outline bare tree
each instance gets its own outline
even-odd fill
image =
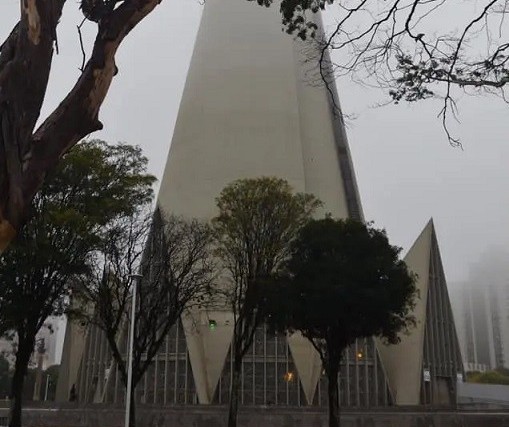
[[[119,341],[119,336],[131,321],[131,275],[142,273],[137,292],[134,327],[131,403],[131,426],[135,425],[134,390],[159,350],[171,328],[176,325],[184,310],[204,304],[211,294],[214,266],[209,253],[212,235],[210,227],[195,220],[188,221],[176,216],[164,217],[158,208],[152,218],[142,215],[134,217],[112,229],[108,245],[103,249],[95,280],[82,286],[82,296],[89,309],[80,314],[104,332],[114,361],[118,367],[122,381],[127,386],[126,351]]]
[[[50,315],[60,316],[66,310],[73,284],[77,277],[88,274],[94,253],[104,238],[104,233],[121,219],[128,217],[136,210],[151,203],[153,192],[151,186],[156,178],[146,173],[146,159],[139,148],[123,144],[109,145],[100,141],[88,141],[75,146],[52,172],[39,192],[32,201],[30,219],[9,248],[0,258],[0,334],[9,331],[15,335],[17,341],[14,370],[10,397],[11,401],[10,427],[21,426],[23,388],[30,358],[36,343],[36,336]]]
[[[237,426],[238,396],[242,360],[252,343],[256,328],[261,324],[264,318],[262,307],[264,286],[277,272],[289,254],[291,241],[295,238],[299,229],[308,221],[320,203],[313,195],[300,193],[293,194],[291,187],[285,180],[268,177],[253,179],[243,179],[235,181],[224,188],[217,200],[219,215],[213,220],[217,241],[217,252],[227,272],[227,283],[223,289],[228,304],[234,315],[234,328],[232,344],[233,366],[228,423],[228,427]]]
[[[509,13],[509,3],[505,0],[483,0],[479,2],[453,2],[441,0],[313,0],[303,1],[283,0],[281,8],[288,31],[304,39],[311,35],[318,48],[311,60],[318,60],[320,76],[336,102],[332,83],[336,77],[347,75],[362,84],[372,84],[386,89],[392,101],[398,104],[401,100],[412,102],[434,97],[442,98],[443,104],[439,115],[449,141],[452,145],[460,145],[460,141],[449,132],[449,118],[454,117],[457,111],[453,88],[457,87],[467,94],[495,94],[506,100],[505,89],[509,81],[509,56],[508,23],[505,16]],[[307,12],[330,8],[333,12],[335,20],[332,30],[324,32]],[[329,56],[330,51],[337,51],[332,62]],[[261,3],[272,3],[272,0],[257,0]]]

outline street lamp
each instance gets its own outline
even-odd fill
[[[132,376],[133,349],[134,337],[134,333],[136,306],[136,294],[138,282],[142,276],[139,274],[132,274],[128,276],[132,282],[132,297],[131,318],[129,336],[129,356],[127,368],[128,370],[127,374],[128,374],[126,394],[125,426],[125,427],[129,427],[131,398]]]
[[[50,381],[50,376],[48,373],[46,376],[46,383],[45,390],[44,401],[47,401],[48,399],[48,392]]]

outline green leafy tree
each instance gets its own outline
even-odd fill
[[[104,231],[110,223],[132,215],[138,208],[151,202],[153,195],[152,185],[156,178],[146,173],[147,160],[139,148],[123,144],[109,145],[99,140],[80,143],[66,155],[47,179],[44,186],[34,199],[31,208],[30,219],[16,240],[0,258],[0,276],[2,280],[0,291],[1,310],[4,317],[3,329],[15,331],[17,345],[16,358],[11,391],[12,404],[10,418],[10,427],[21,426],[21,413],[23,384],[31,354],[34,349],[36,334],[50,315],[61,315],[66,309],[73,283],[81,276],[89,273],[94,252],[104,239]]]
[[[382,337],[388,343],[399,342],[398,333],[412,326],[415,322],[412,312],[416,291],[414,275],[408,271],[406,264],[399,258],[400,248],[390,245],[385,232],[351,219],[337,220],[328,217],[320,220],[313,220],[303,227],[298,237],[292,244],[291,257],[287,265],[287,277],[280,278],[279,285],[273,288],[271,301],[275,302],[265,310],[269,324],[280,330],[298,331],[310,341],[319,354],[328,380],[329,427],[339,427],[338,375],[344,350],[359,338],[375,336]],[[283,300],[285,304],[276,303]]]
[[[233,366],[228,423],[228,427],[235,427],[237,420],[240,376],[242,359],[252,343],[255,330],[263,320],[262,311],[259,306],[262,296],[263,283],[279,271],[282,264],[288,257],[291,243],[302,226],[307,222],[320,203],[314,196],[302,193],[294,194],[291,187],[285,180],[271,177],[237,180],[225,187],[216,201],[219,211],[219,215],[212,220],[217,239],[217,253],[225,268],[228,282],[223,288],[227,304],[234,314],[234,330],[232,342]]]

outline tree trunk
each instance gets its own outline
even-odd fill
[[[136,425],[136,418],[135,399],[135,394],[134,392],[135,388],[133,385],[130,396],[131,402],[130,406],[130,410],[129,427],[135,427]]]
[[[1,212],[0,214],[0,256],[4,252],[10,243],[14,238],[16,234],[14,227],[6,220],[1,218]]]
[[[239,399],[239,393],[241,378],[242,357],[235,354],[234,359],[232,378],[232,383],[230,389],[230,397],[228,419],[228,427],[237,427],[237,419]]]
[[[54,168],[63,154],[85,136],[103,127],[97,116],[116,72],[115,55],[123,39],[163,0],[142,0],[122,2],[101,20],[90,58],[74,87],[34,133],[46,92],[56,38],[56,30],[65,0],[26,0],[22,3],[20,20],[0,50],[0,255],[6,249],[24,223],[34,196],[42,184],[48,172]]]
[[[329,420],[329,427],[340,427],[340,413],[339,404],[338,383],[338,379],[339,369],[340,363],[329,359],[327,370],[328,380],[328,398]]]
[[[35,338],[24,338],[18,334],[18,349],[16,353],[15,369],[11,385],[11,406],[9,418],[9,427],[21,427],[22,404],[23,388],[25,379],[31,354],[34,348]]]

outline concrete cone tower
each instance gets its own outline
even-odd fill
[[[277,4],[270,8],[260,7],[253,2],[236,0],[211,0],[206,2],[191,62],[159,195],[159,204],[164,210],[184,215],[208,219],[216,215],[215,199],[225,185],[236,179],[248,177],[277,176],[288,180],[295,190],[313,193],[324,202],[324,211],[339,217],[362,216],[344,128],[340,119],[333,114],[327,90],[316,79],[316,63],[306,65],[302,62],[309,58],[310,44],[298,42],[282,31],[280,14]]]
[[[225,185],[237,179],[265,176],[276,176],[286,179],[296,191],[312,193],[324,203],[323,213],[329,212],[334,216],[363,218],[343,123],[333,110],[330,96],[324,85],[316,77],[316,62],[304,65],[312,52],[311,42],[296,41],[282,30],[279,7],[264,8],[244,0],[207,0],[193,54],[158,199],[159,205],[165,212],[208,220],[217,214],[215,199]],[[233,333],[233,316],[227,312],[195,312],[182,318],[198,396],[201,403],[211,403],[224,365]],[[295,335],[288,342],[306,400],[312,403],[321,372],[321,364],[317,353],[306,339]],[[212,332],[207,323],[212,317],[217,325]]]

